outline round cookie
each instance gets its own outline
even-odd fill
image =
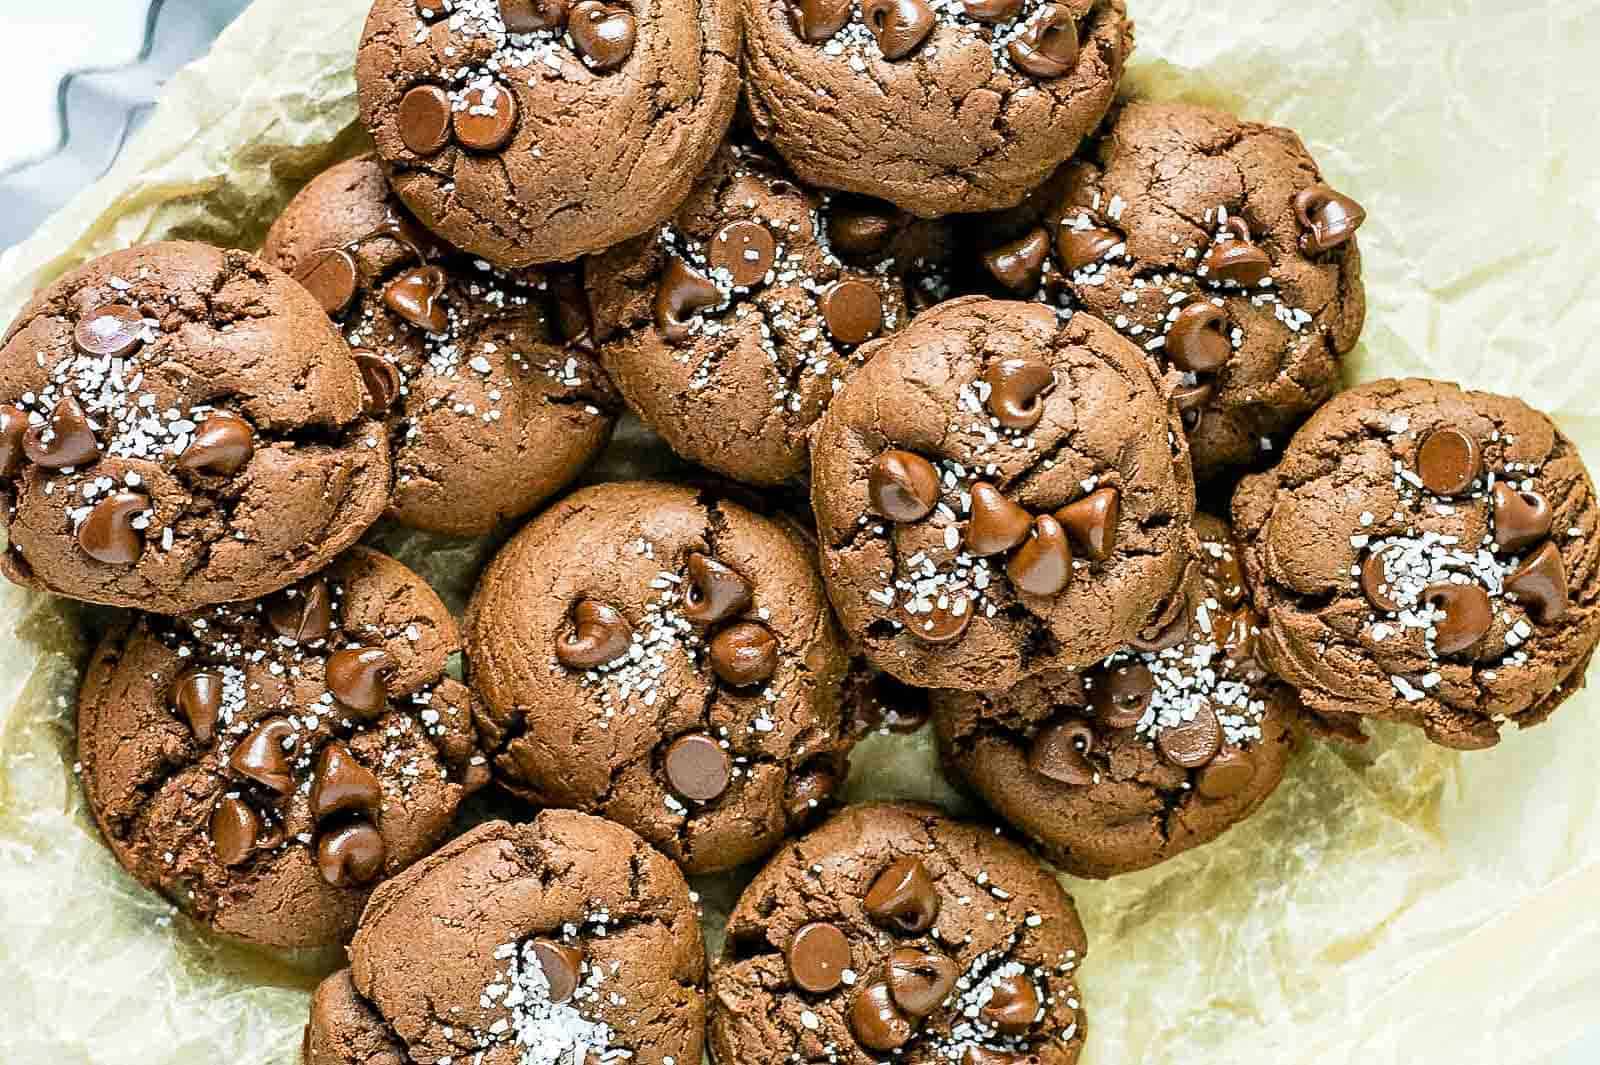
[[[211,928],[242,940],[278,948],[339,944],[348,938],[375,883],[399,872],[442,841],[463,798],[490,778],[477,744],[470,693],[446,673],[447,659],[459,650],[457,630],[442,602],[417,575],[386,556],[358,546],[316,576],[267,599],[215,607],[177,618],[138,615],[114,627],[95,651],[78,699],[79,756],[87,801],[113,854],[132,875]]]
[[[705,956],[696,909],[681,872],[634,834],[611,822],[569,811],[544,811],[528,824],[493,822],[478,827],[377,889],[350,947],[351,967],[327,978],[314,995],[303,1047],[303,1065],[383,1065],[404,1062],[541,1065],[627,1060],[634,1065],[698,1065],[703,1054]]]
[[[983,260],[1002,290],[1090,311],[1184,377],[1178,390],[1198,481],[1207,481],[1232,468],[1257,466],[1281,447],[1295,426],[1339,388],[1341,359],[1358,341],[1366,311],[1360,255],[1354,236],[1366,216],[1358,204],[1328,187],[1299,137],[1290,130],[1242,121],[1224,112],[1183,104],[1132,102],[1115,111],[1104,130],[1011,217],[996,225],[1007,241],[990,247]]]
[[[744,0],[746,95],[755,132],[773,145],[807,183],[879,197],[923,217],[1009,208],[1048,176],[1102,119],[1112,102],[1134,39],[1124,0],[968,0],[958,4],[925,0],[868,0],[859,6],[827,0]]]
[[[11,547],[0,569],[12,581],[80,600],[172,613],[266,594],[321,569],[382,514],[391,486],[390,454],[382,426],[363,415],[361,376],[349,349],[304,288],[251,254],[173,241],[130,248],[93,260],[37,293],[0,341],[0,499]]]
[[[596,812],[628,826],[694,874],[725,870],[762,856],[829,803],[848,766],[840,691],[848,657],[835,630],[808,541],[786,523],[768,520],[707,490],[640,482],[601,485],[576,492],[542,513],[513,539],[488,566],[470,607],[466,625],[471,683],[486,705],[480,724],[498,781],[531,803]]]
[[[1186,584],[1187,609],[1162,638],[1117,652],[1086,673],[1058,671],[1027,679],[1009,691],[934,694],[932,700],[943,762],[949,771],[1038,846],[1045,856],[1072,875],[1102,878],[1149,867],[1218,837],[1256,810],[1280,783],[1291,747],[1289,725],[1297,707],[1293,691],[1267,674],[1256,659],[1261,620],[1251,606],[1235,544],[1223,521],[1198,513],[1199,555]]]
[[[864,342],[900,329],[917,309],[944,297],[939,271],[949,248],[944,224],[911,220],[887,204],[805,189],[765,152],[732,139],[724,144],[680,211],[661,229],[587,261],[585,270],[604,364],[632,407],[684,457],[742,482],[766,485],[805,475],[808,431],[861,360]]]
[[[852,807],[780,853],[748,886],[730,915],[723,954],[713,968],[709,1041],[720,1065],[771,1060],[863,1065],[892,1061],[910,1065],[1070,1065],[1078,1059],[1085,1039],[1084,1013],[1074,978],[1087,944],[1072,901],[1052,875],[1022,848],[985,829],[948,820],[931,806],[871,804]]]
[[[1142,630],[1162,627],[1181,606],[1180,583],[1193,551],[1194,490],[1179,416],[1148,360],[1107,326],[1084,314],[1065,321],[1042,305],[968,297],[941,304],[877,346],[822,419],[815,438],[812,492],[829,594],[843,626],[872,664],[913,686],[970,690],[1001,690],[1036,672],[1086,667],[1123,646]]]
[[[396,471],[390,516],[412,527],[461,536],[484,535],[506,520],[523,515],[567,485],[607,444],[619,403],[592,353],[586,309],[572,273],[529,270],[508,274],[433,241],[393,197],[376,160],[365,157],[338,164],[315,179],[293,200],[268,233],[262,255],[310,288],[353,346],[367,385],[368,408],[388,418]]]
[[[398,194],[424,224],[454,245],[504,267],[569,261],[636,236],[665,219],[682,201],[731,121],[739,91],[739,15],[733,0],[375,0],[355,59],[360,113]]]
[[[1508,720],[1524,727],[1541,723],[1580,686],[1600,635],[1600,520],[1592,480],[1572,442],[1545,416],[1515,399],[1461,389],[1445,382],[1410,379],[1373,382],[1333,398],[1295,435],[1277,468],[1242,481],[1233,501],[1234,522],[1258,605],[1269,621],[1261,646],[1269,665],[1298,690],[1309,710],[1326,716],[1367,715],[1421,726],[1434,742],[1464,750],[1492,746]]]

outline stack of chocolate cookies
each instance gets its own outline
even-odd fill
[[[346,945],[350,963],[317,990],[303,1047],[306,1065],[691,1065],[765,1060],[922,1065],[1071,1065],[1087,1032],[1076,975],[1088,945],[1056,870],[1097,879],[1146,868],[1213,840],[1268,801],[1300,735],[1363,743],[1365,718],[1420,727],[1433,742],[1470,751],[1547,719],[1578,686],[1600,638],[1600,513],[1584,462],[1550,419],[1515,400],[1419,379],[1339,389],[1364,319],[1358,203],[1329,184],[1296,134],[1200,107],[1117,97],[1134,30],[1122,0],[376,0],[355,63],[368,149],[311,180],[254,253],[179,242],[133,247],[84,265],[39,293],[0,340],[0,475],[12,582],[107,607],[78,703],[78,742],[88,806],[121,865],[205,927],[266,949]],[[912,732],[930,722],[948,775],[994,816],[963,824],[928,806],[837,802],[866,731]],[[421,575],[360,542],[396,526],[487,543],[495,551],[459,624]],[[670,479],[618,482],[595,466],[624,417],[674,455]],[[709,974],[692,875],[752,870]]]

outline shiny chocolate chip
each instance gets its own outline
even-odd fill
[[[571,8],[568,31],[574,45],[588,67],[597,71],[609,71],[621,66],[632,54],[636,45],[637,29],[635,16],[624,8],[595,0],[581,0]]]
[[[223,701],[223,679],[220,674],[209,670],[195,669],[182,675],[175,686],[173,694],[174,708],[185,718],[196,740],[202,744],[209,744],[214,736]]]
[[[1053,390],[1055,383],[1054,373],[1048,365],[1029,359],[1004,359],[985,369],[982,379],[989,389],[985,404],[992,416],[1005,428],[1020,431],[1032,430],[1043,418],[1043,398]]]
[[[488,152],[496,151],[508,144],[516,129],[519,111],[516,98],[506,86],[498,82],[471,86],[462,96],[462,107],[452,110],[452,127],[456,141],[473,151]]]
[[[382,648],[355,645],[341,649],[329,656],[325,668],[326,688],[341,705],[359,714],[372,715],[384,710],[388,696],[387,682],[393,674],[395,666],[389,653]]]
[[[407,149],[419,156],[430,156],[440,151],[449,141],[451,126],[452,106],[448,93],[441,87],[432,84],[413,87],[402,96],[397,113],[398,130],[401,141]]]
[[[654,302],[654,315],[657,328],[670,343],[680,343],[690,337],[690,321],[700,312],[716,307],[722,302],[722,295],[713,283],[680,258],[672,257],[668,261],[663,271]]]
[[[1228,318],[1222,309],[1206,300],[1186,306],[1171,324],[1166,335],[1164,349],[1172,363],[1183,371],[1199,374],[1215,373],[1224,366],[1233,353]]]
[[[1186,432],[1193,433],[1197,430],[1203,418],[1204,410],[1214,397],[1215,387],[1211,382],[1201,381],[1193,385],[1179,387],[1173,394],[1174,405],[1179,412]]]
[[[689,581],[684,593],[684,616],[692,623],[703,626],[717,623],[736,616],[745,611],[751,603],[753,590],[750,582],[722,562],[698,552],[690,553],[687,565]]]
[[[936,25],[936,17],[927,0],[862,0],[862,15],[868,29],[876,39],[885,59],[892,61],[906,57],[925,41]]]
[[[285,717],[272,717],[258,724],[234,749],[229,760],[230,767],[237,773],[279,794],[287,794],[294,786],[287,746],[295,740],[295,729]]]
[[[985,254],[981,260],[992,277],[1007,289],[1020,294],[1030,294],[1038,289],[1045,264],[1050,254],[1051,244],[1048,233],[1040,227]]]
[[[372,771],[360,763],[342,743],[330,742],[319,752],[309,796],[311,812],[318,820],[343,811],[355,811],[371,816],[379,810],[383,797],[380,782]]]
[[[930,874],[922,862],[914,857],[902,857],[893,861],[874,879],[864,898],[865,911],[875,921],[911,934],[920,934],[932,928],[940,910],[940,898]]]
[[[275,594],[267,603],[265,613],[269,625],[278,636],[302,643],[326,638],[332,629],[332,598],[327,582],[323,577],[315,577],[294,588]]]
[[[1242,287],[1257,286],[1270,275],[1272,263],[1266,253],[1254,243],[1249,227],[1242,218],[1235,216],[1229,218],[1224,227],[1227,236],[1215,241],[1203,259],[1205,274],[1210,280],[1218,282],[1232,282]]]
[[[382,873],[385,857],[385,847],[381,834],[372,824],[358,820],[323,835],[317,845],[317,860],[319,871],[326,882],[335,887],[361,886],[372,882]]]
[[[835,925],[824,922],[814,922],[801,927],[791,939],[786,952],[788,968],[792,981],[803,990],[816,994],[828,993],[842,985],[844,971],[850,967],[852,959],[850,944],[844,933]]]
[[[750,220],[739,220],[724,225],[713,237],[707,249],[707,260],[712,269],[726,272],[732,285],[747,288],[752,287],[764,281],[775,261],[777,244],[771,232],[764,224]]]
[[[1393,595],[1383,558],[1384,551],[1380,549],[1369,552],[1361,564],[1359,581],[1363,594],[1371,606],[1381,613],[1394,613],[1400,609],[1400,605]]]
[[[895,1003],[887,982],[875,981],[866,985],[857,993],[850,1006],[849,1023],[856,1040],[867,1049],[883,1052],[894,1051],[909,1042],[913,1034],[913,1024]]]
[[[763,683],[773,675],[779,662],[779,649],[777,640],[770,630],[755,622],[738,622],[720,630],[709,642],[709,656],[712,669],[720,680],[733,687],[747,687]]]
[[[819,303],[825,325],[833,339],[844,344],[860,344],[878,335],[883,325],[883,306],[880,294],[872,283],[851,278],[833,282],[822,294]]]
[[[1026,0],[962,0],[962,9],[968,17],[976,21],[993,24],[1013,20],[1022,10]]]
[[[1003,1034],[1015,1036],[1027,1033],[1037,1020],[1041,1004],[1040,992],[1031,979],[1022,972],[999,977],[991,984],[992,996],[978,1011],[982,1022]]]
[[[131,354],[141,345],[145,330],[143,315],[135,308],[122,304],[107,304],[95,308],[80,318],[74,329],[73,339],[75,347],[84,354],[99,357],[123,357]]]
[[[1439,496],[1453,496],[1467,491],[1482,473],[1482,457],[1478,443],[1474,437],[1454,427],[1443,427],[1430,432],[1419,446],[1417,454],[1417,474],[1427,490]]]
[[[99,450],[95,432],[80,404],[72,396],[64,396],[56,403],[48,420],[29,428],[24,437],[24,453],[29,460],[38,465],[50,469],[76,468],[90,464],[98,458]]]
[[[627,651],[632,639],[631,626],[616,608],[593,600],[586,599],[579,602],[573,612],[573,627],[558,639],[556,649],[557,660],[567,668],[581,671],[592,670],[613,661]]]
[[[383,292],[384,303],[391,311],[410,324],[431,334],[440,335],[447,331],[449,324],[448,312],[442,298],[446,287],[447,279],[445,272],[437,266],[418,266],[405,269],[388,283]]]
[[[992,485],[986,482],[976,482],[971,489],[971,514],[965,533],[965,545],[973,555],[986,556],[1007,552],[1024,542],[1032,529],[1033,518],[1025,509],[1009,500]]]
[[[559,30],[567,23],[570,0],[499,0],[501,19],[507,31],[514,34],[521,34]]]
[[[1089,693],[1090,702],[1098,719],[1111,729],[1124,729],[1136,727],[1143,718],[1154,695],[1155,680],[1150,668],[1141,661],[1129,661],[1103,668],[1095,673]]]
[[[1201,770],[1196,783],[1196,789],[1202,797],[1215,800],[1230,798],[1243,793],[1255,776],[1255,765],[1253,759],[1245,752],[1235,747],[1224,747],[1214,759]]]
[[[1034,77],[1042,79],[1058,78],[1070,72],[1077,63],[1080,45],[1077,24],[1070,11],[1060,4],[1046,3],[1040,7],[1008,45],[1007,50],[1013,64]]]
[[[1081,228],[1065,224],[1060,230],[1056,239],[1056,253],[1063,270],[1069,274],[1099,262],[1124,243],[1124,236],[1109,227],[1093,226]]]
[[[84,553],[98,562],[110,565],[125,566],[137,563],[144,550],[144,531],[135,523],[152,508],[150,498],[141,492],[120,491],[106,496],[94,505],[77,529],[77,543]]]
[[[1076,786],[1086,786],[1095,783],[1096,773],[1087,756],[1093,748],[1094,736],[1092,727],[1086,721],[1072,720],[1045,728],[1034,738],[1029,750],[1028,761],[1030,769],[1037,774],[1060,783]]]
[[[789,0],[789,9],[792,23],[797,34],[804,40],[813,44],[826,42],[851,21],[853,0]]]
[[[1157,748],[1168,761],[1181,768],[1194,769],[1208,764],[1220,751],[1223,740],[1221,726],[1215,713],[1209,706],[1202,705],[1190,719],[1163,728],[1157,738]]]
[[[717,739],[705,733],[691,733],[679,737],[669,746],[663,758],[663,770],[673,791],[684,798],[700,802],[709,802],[719,797],[726,791],[731,779],[732,765],[730,756]]]
[[[836,194],[828,203],[826,218],[826,230],[830,247],[834,252],[847,256],[870,256],[879,253],[889,244],[897,228],[897,218],[893,207],[880,201],[846,194]],[[850,7],[846,3],[842,8],[848,18]]]
[[[347,250],[339,248],[325,248],[313,252],[295,273],[295,279],[309,291],[328,315],[337,316],[347,308],[354,297],[358,284],[358,269],[354,258]]]
[[[261,825],[259,816],[238,796],[223,796],[212,809],[209,821],[209,834],[216,857],[226,868],[243,864],[254,851]]]
[[[180,471],[201,476],[233,476],[248,463],[254,452],[254,433],[249,423],[234,414],[222,411],[214,411],[206,416],[196,429],[189,444],[176,460],[175,467]]]
[[[1553,512],[1544,496],[1538,492],[1517,490],[1505,482],[1496,482],[1493,488],[1493,537],[1498,551],[1510,553],[1519,552],[1539,542],[1549,535],[1553,524]]]
[[[949,644],[959,641],[966,633],[974,616],[970,601],[965,595],[959,595],[948,605],[934,604],[930,610],[912,613],[902,604],[899,613],[900,619],[910,633],[923,642],[934,646]]]
[[[398,367],[393,363],[372,352],[359,350],[353,355],[364,386],[363,411],[369,415],[382,416],[390,410],[398,399],[402,388],[402,380]]]
[[[1504,589],[1524,606],[1539,624],[1551,624],[1561,619],[1569,609],[1570,603],[1567,579],[1561,554],[1553,543],[1546,542],[1505,580]]]
[[[1352,238],[1366,220],[1366,211],[1359,203],[1322,183],[1298,192],[1294,201],[1295,212],[1303,230],[1300,240],[1300,248],[1308,255],[1320,254],[1342,246]]]
[[[1065,531],[1053,516],[1041,515],[1035,518],[1032,534],[1008,560],[1006,570],[1013,585],[1023,593],[1038,596],[1054,596],[1067,587],[1072,575],[1072,553]]]
[[[940,495],[940,480],[938,472],[929,461],[916,454],[901,450],[888,450],[878,456],[869,470],[868,481],[868,502],[874,512],[897,523],[912,523],[924,519],[937,505]]]
[[[1434,650],[1441,655],[1452,655],[1468,650],[1487,634],[1493,623],[1493,607],[1486,590],[1479,586],[1440,582],[1424,588],[1421,602],[1444,615],[1434,621]]]
[[[1114,486],[1106,486],[1097,489],[1083,498],[1056,511],[1054,516],[1066,530],[1073,543],[1092,561],[1105,561],[1111,557],[1115,549],[1117,528],[1120,515],[1120,490]]]
[[[21,470],[25,457],[24,440],[28,430],[28,416],[24,411],[12,405],[0,405],[0,478],[14,478]]]
[[[790,776],[785,791],[785,813],[790,823],[799,823],[807,820],[831,801],[841,782],[841,767],[836,766],[831,759],[819,758],[807,764]]]
[[[891,952],[887,965],[887,982],[893,1001],[907,1015],[920,1019],[932,1014],[954,991],[961,970],[955,961],[943,954],[911,947],[900,947]]]
[[[551,1005],[559,1005],[570,1001],[579,986],[584,958],[581,948],[546,938],[537,938],[530,945],[548,985],[546,996]]]

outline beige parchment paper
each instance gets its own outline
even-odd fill
[[[1392,728],[1355,753],[1308,742],[1263,812],[1216,844],[1151,871],[1105,884],[1070,881],[1092,938],[1082,980],[1090,1021],[1086,1065],[1541,1063],[1600,1017],[1600,696],[1577,696],[1549,725],[1470,757],[1446,753]],[[1300,130],[1334,183],[1370,208],[1362,239],[1372,314],[1350,380],[1423,373],[1516,394],[1551,412],[1600,468],[1600,4],[1593,0],[1134,0],[1140,44],[1129,87],[1138,93],[1213,103]],[[332,959],[266,957],[207,936],[118,871],[85,815],[74,771],[72,701],[90,613],[9,587],[0,590],[0,618],[12,631],[0,651],[0,1061],[12,1065],[294,1065],[309,988]],[[9,320],[32,289],[92,256],[144,240],[181,236],[252,247],[300,182],[358,147],[352,66],[366,0],[257,0],[204,59],[172,80],[164,101],[115,169],[0,261],[0,320]],[[871,739],[855,759],[851,797],[910,796],[961,805],[937,777],[927,737]],[[479,547],[384,537],[460,601]],[[611,468],[659,462],[648,440],[630,433]],[[739,887],[728,880],[700,884],[713,925]]]

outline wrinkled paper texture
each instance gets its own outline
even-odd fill
[[[1256,817],[1212,846],[1110,884],[1070,881],[1091,937],[1081,977],[1091,1033],[1085,1064],[1542,1062],[1594,1022],[1600,995],[1600,772],[1600,696],[1585,692],[1542,728],[1464,757],[1387,727],[1362,751],[1305,743],[1280,790]],[[1551,412],[1600,468],[1600,305],[1591,280],[1600,274],[1600,154],[1590,128],[1600,113],[1600,5],[1592,0],[1350,0],[1336,5],[1208,0],[1134,0],[1140,49],[1129,79],[1132,91],[1219,105],[1300,130],[1334,185],[1361,199],[1372,215],[1362,238],[1371,314],[1349,377],[1432,374],[1518,395]],[[15,633],[0,651],[0,1062],[60,1065],[295,1065],[309,988],[330,965],[330,955],[282,959],[234,946],[201,932],[119,871],[86,815],[73,769],[72,699],[91,613],[6,586],[0,608]],[[257,0],[203,60],[174,79],[163,103],[112,172],[0,261],[0,320],[8,321],[33,289],[92,256],[141,241],[180,236],[252,248],[300,182],[359,147],[352,66],[366,0]],[[936,774],[929,738],[873,737],[855,758],[850,797],[911,796],[963,806]],[[380,541],[429,573],[458,607],[484,548],[386,533]],[[627,433],[608,470],[661,469],[660,445]],[[728,877],[700,885],[713,928],[739,889]]]

